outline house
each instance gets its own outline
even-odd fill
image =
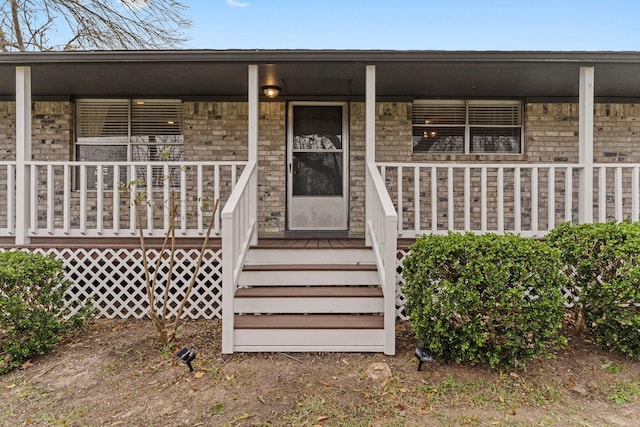
[[[137,231],[139,225],[150,242],[152,256],[171,221],[168,200],[173,193],[179,210],[175,218],[178,242],[176,281],[186,280],[211,214],[206,206],[220,198],[222,209],[214,213],[213,236],[187,317],[222,318],[222,351],[376,351],[395,354],[395,318],[402,315],[403,296],[398,292],[399,266],[408,242],[421,234],[449,231],[512,232],[539,238],[561,221],[590,222],[640,218],[640,52],[551,52],[262,50],[5,53],[0,55],[0,243],[3,250],[18,247],[63,258],[74,285],[69,297],[91,301],[104,317],[143,317],[148,309],[142,288]],[[147,201],[138,219],[133,213],[132,200],[140,196]]]

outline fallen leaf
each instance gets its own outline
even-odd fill
[[[325,421],[329,419],[328,418],[327,416],[319,416],[317,420],[319,422]]]
[[[4,387],[7,389],[11,389],[17,386],[15,385],[17,384],[11,383],[13,384],[10,384]]]
[[[33,364],[30,359],[29,359],[22,363],[22,364],[20,368],[23,370],[24,370],[32,366],[33,366]]]
[[[515,409],[511,408],[510,408],[508,412],[511,415],[516,415],[516,413]]]
[[[200,371],[194,373],[194,378],[198,379],[203,377],[204,376],[204,372]]]
[[[515,372],[510,372],[509,376],[510,374],[510,376],[515,378],[519,378],[519,375]]]

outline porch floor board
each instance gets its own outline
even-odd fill
[[[254,248],[265,249],[290,249],[288,248],[301,249],[354,249],[365,248],[364,239],[348,238],[316,239],[298,238],[258,238],[258,245]]]
[[[306,315],[284,314],[275,314],[273,315],[235,315],[234,321],[235,325],[235,329],[384,329],[384,318],[380,315],[347,315],[326,314]]]

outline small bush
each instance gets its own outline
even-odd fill
[[[542,242],[510,234],[499,236],[494,234],[476,235],[468,233],[442,236],[426,235],[418,239],[411,248],[411,254],[405,258],[403,274],[406,281],[403,291],[407,299],[406,307],[421,346],[428,348],[435,357],[458,361],[477,362],[491,366],[501,365],[516,366],[529,359],[548,354],[549,347],[566,341],[560,334],[564,312],[561,290],[566,281],[561,271],[562,266],[558,252]]]
[[[71,282],[64,279],[62,262],[53,258],[23,251],[0,252],[0,373],[4,373],[21,365],[24,360],[33,355],[43,354],[57,344],[63,336],[75,329],[84,325],[90,313],[88,309],[80,309],[75,315],[64,318],[68,313],[63,296]]]
[[[566,223],[560,225],[547,235],[548,244],[561,249],[564,263],[568,266],[569,280],[578,296],[578,303],[586,325],[595,342],[607,349],[619,351],[631,357],[640,358],[640,224],[626,221],[621,223],[612,222],[606,223],[573,225]]]

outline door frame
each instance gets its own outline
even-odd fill
[[[350,182],[349,121],[349,103],[345,101],[290,101],[287,106],[286,147],[286,179],[286,229],[289,231],[348,231],[349,227],[349,207],[350,199],[349,186]],[[292,206],[291,202],[293,195],[292,181],[293,155],[293,111],[296,106],[338,106],[342,108],[342,150],[343,186],[342,190],[344,223],[337,227],[323,227],[319,226],[307,227],[292,227]]]

